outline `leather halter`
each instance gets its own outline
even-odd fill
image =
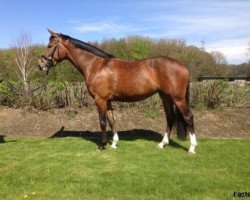
[[[41,58],[45,59],[47,61],[46,66],[49,68],[54,67],[53,58],[56,50],[58,46],[58,43],[60,42],[58,42],[53,46],[52,47],[51,53],[47,56],[45,55],[41,55]]]

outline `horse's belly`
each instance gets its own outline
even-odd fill
[[[126,89],[118,91],[113,97],[112,100],[119,101],[130,102],[143,100],[151,96],[156,93],[157,93],[157,89],[155,88],[141,88],[133,87],[135,88]]]
[[[153,69],[146,67],[136,68],[136,67],[131,71],[127,71],[117,75],[118,79],[112,83],[114,83],[112,88],[113,88],[114,99],[116,100],[123,101],[137,101],[145,99],[151,96],[157,92],[159,87],[158,82],[158,80]]]

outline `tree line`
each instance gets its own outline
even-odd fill
[[[185,40],[178,39],[167,39],[163,38],[159,39],[154,39],[142,36],[128,36],[120,39],[107,39],[97,42],[89,42],[93,45],[113,55],[118,58],[128,60],[135,60],[159,56],[166,56],[174,58],[180,61],[186,65],[190,72],[191,80],[195,81],[199,76],[250,76],[250,62],[243,63],[239,65],[229,65],[224,55],[220,52],[215,51],[213,52],[208,52],[201,48],[187,45]],[[0,50],[0,77],[11,80],[22,81],[25,87],[26,82],[35,82],[41,80],[45,75],[36,66],[37,55],[41,55],[46,47],[45,45],[33,45],[30,36],[26,34],[21,34],[13,43],[13,45],[8,49],[4,49]],[[49,79],[57,81],[68,81],[73,82],[84,81],[81,75],[67,60],[61,63],[49,73]]]

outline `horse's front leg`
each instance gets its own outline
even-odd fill
[[[95,102],[98,110],[99,115],[100,127],[102,132],[101,143],[99,147],[97,148],[101,150],[103,150],[104,149],[106,145],[108,140],[107,139],[106,127],[107,123],[107,101],[100,98],[95,98]]]
[[[118,133],[116,132],[115,125],[115,118],[113,112],[112,105],[111,107],[111,102],[108,102],[107,118],[109,124],[113,134],[113,139],[112,143],[111,148],[116,149],[117,147],[117,143],[119,140]]]

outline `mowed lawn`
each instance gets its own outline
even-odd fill
[[[73,137],[59,138],[27,138],[5,137],[5,142],[0,143],[0,199],[53,199],[124,199],[172,199],[232,199],[235,191],[241,192],[250,191],[250,139],[235,140],[231,139],[198,139],[197,155],[193,156],[188,155],[186,149],[190,146],[188,141],[180,141],[175,138],[171,140],[171,145],[162,150],[156,148],[157,141],[144,139],[121,140],[118,145],[118,149],[112,151],[109,144],[105,151],[100,152],[96,151],[96,140]]]

